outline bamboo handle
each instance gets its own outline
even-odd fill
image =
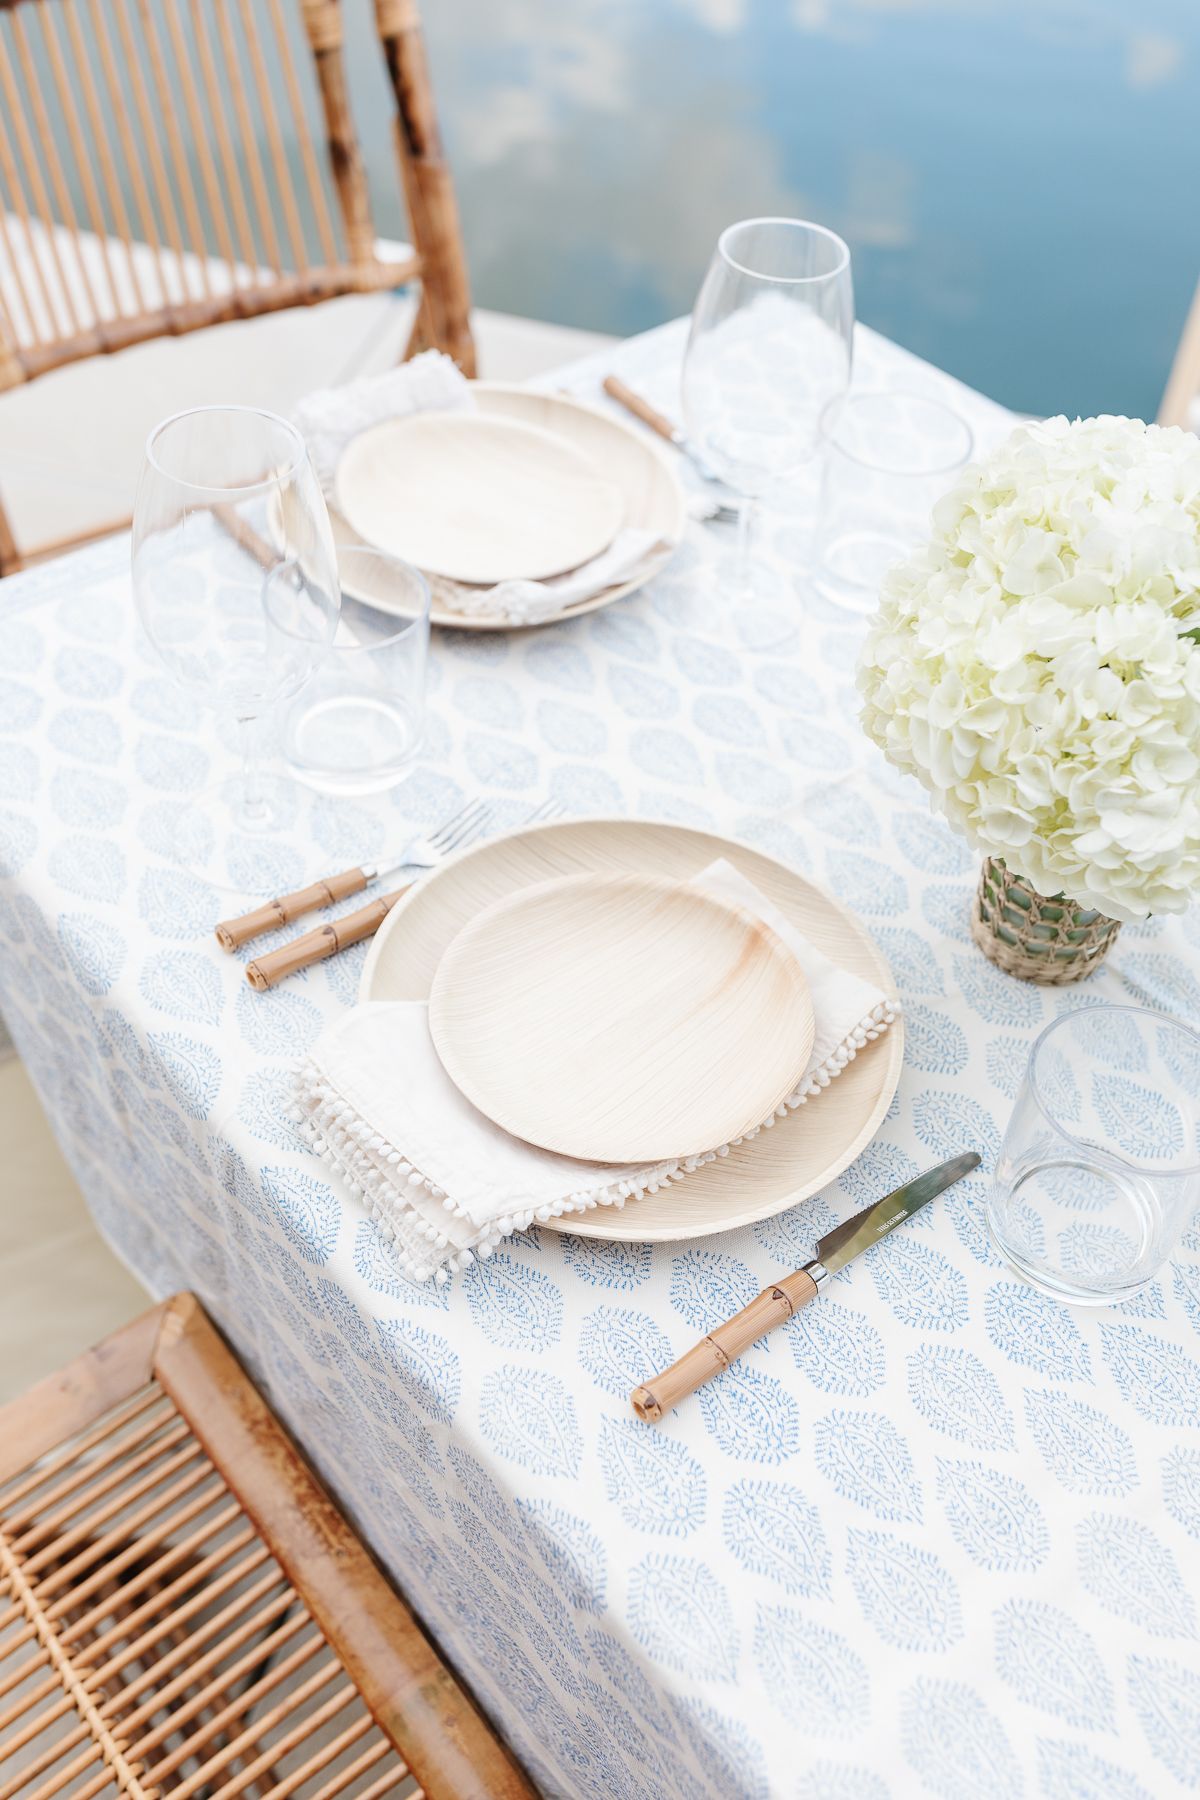
[[[260,992],[270,989],[291,974],[327,958],[375,933],[392,907],[408,890],[409,885],[374,900],[364,907],[333,921],[328,921],[277,949],[247,964],[246,975],[250,985]]]
[[[617,377],[609,375],[602,384],[606,393],[661,436],[674,443],[678,435],[676,428],[669,419],[659,412],[646,400]]]
[[[709,1380],[726,1370],[747,1347],[768,1331],[791,1318],[797,1310],[815,1297],[818,1290],[814,1278],[801,1268],[760,1293],[742,1311],[718,1327],[650,1382],[633,1390],[630,1397],[634,1412],[646,1422],[658,1422],[665,1412]]]
[[[229,953],[259,935],[291,922],[308,912],[317,910],[364,889],[369,882],[362,868],[353,868],[281,897],[270,899],[248,913],[216,925],[215,934],[222,948]]]

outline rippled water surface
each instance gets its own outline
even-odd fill
[[[1153,416],[1200,264],[1200,7],[1195,0],[423,0],[446,136],[455,162],[477,296],[486,306],[628,334],[688,308],[715,235],[724,222],[753,213],[794,213],[828,222],[852,243],[860,317],[1011,405],[1040,412],[1114,410]],[[387,99],[359,20],[354,72],[366,109],[381,121]],[[377,168],[381,220],[394,190],[382,160]]]

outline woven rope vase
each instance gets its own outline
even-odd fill
[[[986,857],[971,911],[972,938],[985,955],[1008,974],[1044,984],[1065,984],[1082,979],[1099,965],[1116,939],[1121,923],[1097,911],[1086,909],[1060,895],[1050,900],[1040,895],[996,857]]]

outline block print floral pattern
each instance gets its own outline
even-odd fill
[[[751,1230],[655,1248],[528,1231],[445,1290],[404,1280],[368,1219],[297,1142],[279,1107],[289,1063],[354,999],[358,951],[261,998],[209,936],[229,898],[163,855],[188,794],[225,766],[211,727],[164,680],[133,630],[124,542],[101,545],[0,587],[0,1006],[100,1226],[156,1292],[196,1288],[546,1794],[573,1800],[1170,1800],[1200,1787],[1200,1236],[1144,1295],[1116,1312],[1072,1312],[1020,1285],[996,1258],[982,1221],[987,1170],[840,1278],[816,1304],[654,1430],[632,1418],[627,1392],[778,1273],[806,1260],[819,1233],[910,1173],[967,1146],[993,1156],[1033,1034],[1073,997],[1014,983],[973,952],[965,928],[972,859],[857,733],[848,683],[860,626],[796,585],[805,533],[784,515],[767,519],[766,546],[799,636],[779,650],[756,651],[724,598],[725,534],[700,526],[660,582],[624,605],[540,634],[439,636],[431,694],[431,757],[372,809],[315,805],[308,825],[335,867],[484,793],[509,824],[550,793],[574,811],[612,808],[738,834],[851,900],[888,956],[909,1015],[906,1067],[880,1139],[823,1195]],[[1200,1024],[1196,925],[1174,919],[1117,947],[1087,997],[1136,1000]],[[1101,1098],[1122,1132],[1168,1136],[1175,1126],[1132,1063]],[[674,407],[678,333],[627,345],[621,371],[662,405]],[[902,386],[941,380],[863,333],[863,380]],[[1005,427],[999,411],[957,390],[981,442]],[[583,365],[566,379],[592,398],[605,368]]]

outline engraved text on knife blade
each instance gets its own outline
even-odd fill
[[[980,1157],[970,1151],[920,1175],[837,1227],[818,1242],[816,1258],[829,1272],[835,1272],[897,1225],[903,1222],[956,1181],[979,1165]]]

